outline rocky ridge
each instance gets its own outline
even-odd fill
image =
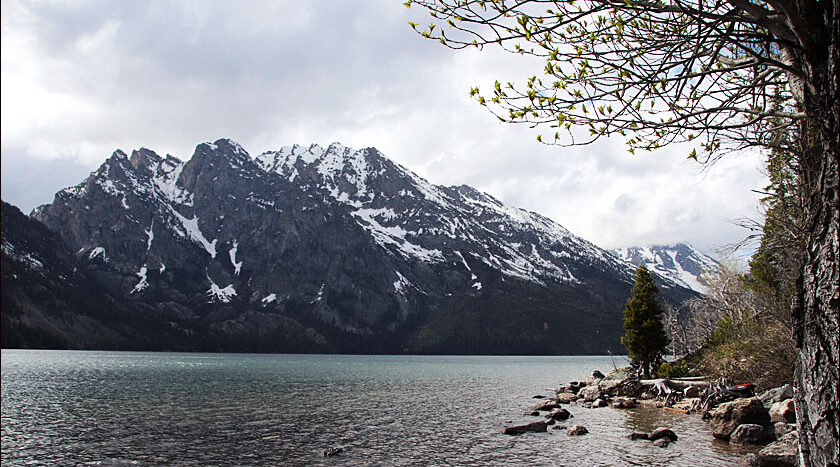
[[[31,215],[59,234],[83,269],[109,293],[150,317],[159,317],[184,334],[208,336],[196,348],[216,350],[459,353],[600,353],[619,346],[622,308],[632,281],[632,266],[540,215],[508,206],[468,186],[448,187],[433,185],[370,148],[355,151],[339,144],[286,147],[252,157],[232,140],[200,144],[187,162],[142,148],[129,154],[118,150],[83,182],[57,193],[54,202],[37,208]],[[664,278],[660,284],[664,296],[673,301],[692,296],[692,291]]]

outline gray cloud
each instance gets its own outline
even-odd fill
[[[748,190],[764,185],[756,154],[726,160],[704,173],[686,162],[679,148],[655,154],[628,156],[619,140],[578,148],[550,148],[535,142],[536,129],[504,125],[467,97],[470,86],[490,87],[496,78],[503,82],[526,74],[529,62],[491,50],[455,52],[420,38],[407,26],[408,21],[428,22],[420,13],[392,1],[251,1],[247,2],[201,1],[118,2],[94,0],[74,2],[35,2],[11,0],[2,2],[2,197],[27,210],[50,199],[56,190],[78,182],[117,148],[128,150],[142,146],[186,159],[197,143],[231,136],[254,154],[289,144],[341,142],[352,147],[375,146],[393,159],[437,184],[472,184],[507,203],[543,213],[582,236],[606,247],[689,241],[706,250],[745,236],[730,220],[753,213],[757,197]]]

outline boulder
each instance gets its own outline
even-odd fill
[[[585,380],[585,385],[589,386],[601,380],[605,379],[605,375],[598,370],[594,370],[590,376]]]
[[[629,434],[628,433],[627,438],[631,440],[635,440],[642,439],[647,440],[649,439],[649,435],[648,433],[638,432],[633,432]]]
[[[613,408],[626,409],[630,409],[638,407],[638,402],[634,399],[626,397],[618,397],[613,400],[612,404],[611,404]]]
[[[630,368],[620,368],[611,371],[599,381],[595,372],[590,378],[597,382],[600,390],[603,394],[614,396],[637,396],[641,391],[641,386],[636,375],[632,372]]]
[[[615,395],[619,393],[624,385],[628,381],[625,377],[621,379],[605,379],[599,382],[598,386],[602,393],[611,395]]]
[[[735,444],[744,444],[757,445],[766,444],[771,441],[772,441],[773,433],[768,427],[756,424],[741,424],[734,430],[730,436],[730,443]]]
[[[561,408],[557,408],[548,413],[545,417],[552,420],[566,420],[572,417],[571,413],[565,409]]]
[[[541,414],[540,412],[535,410],[529,413],[530,416],[540,416]]]
[[[567,435],[572,436],[577,436],[584,435],[590,432],[583,426],[581,425],[575,425],[567,431]]]
[[[599,408],[606,407],[609,405],[608,404],[604,399],[600,398],[595,400],[592,404],[592,408]]]
[[[770,423],[770,417],[767,410],[758,398],[743,398],[722,404],[711,413],[711,417],[710,424],[715,438],[727,440],[739,425],[746,424],[755,424],[766,428]]]
[[[601,391],[597,384],[593,385],[588,385],[580,390],[578,393],[578,396],[587,402],[592,402],[602,397]]]
[[[569,392],[558,392],[556,398],[557,402],[562,403],[570,403],[578,398],[578,397],[575,393]]]
[[[774,403],[769,410],[770,418],[772,423],[780,422],[789,423],[795,423],[796,419],[795,409],[793,399],[786,399],[786,400]]]
[[[783,437],[763,448],[758,454],[758,461],[757,465],[767,467],[793,467],[797,466],[798,437],[797,431],[793,431],[784,435]]]
[[[561,404],[557,400],[553,399],[550,399],[539,402],[533,408],[533,410],[542,411],[550,411],[559,408]]]
[[[780,439],[786,434],[797,430],[797,426],[795,424],[789,423],[778,422],[773,425],[773,430],[775,435],[775,439]]]
[[[784,401],[784,400],[793,398],[793,387],[789,384],[782,385],[783,386],[768,390],[758,397],[768,410],[774,403]]]
[[[538,421],[522,425],[507,427],[504,429],[503,433],[509,435],[520,435],[527,432],[546,432],[547,430],[548,422],[544,421]]]
[[[677,441],[678,437],[671,429],[665,428],[658,428],[654,430],[654,431],[650,433],[648,439],[654,441],[665,438],[671,441]]]

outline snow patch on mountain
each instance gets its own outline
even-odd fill
[[[184,231],[178,231],[181,235],[189,238],[200,245],[210,254],[212,258],[216,258],[216,247],[217,239],[215,239],[211,242],[207,240],[198,227],[199,218],[195,215],[192,219],[188,219],[182,215],[172,207],[171,211],[180,222],[184,229]]]
[[[18,252],[13,244],[3,239],[2,244],[2,251],[11,258],[24,263],[35,269],[43,269],[44,265],[42,261],[31,254],[27,252]]]
[[[105,254],[105,249],[102,247],[94,247],[89,254],[88,259],[91,260],[95,259],[96,257],[101,255],[103,259],[103,260],[107,260]]]
[[[214,301],[225,303],[229,303],[233,297],[237,295],[232,283],[223,288],[219,287],[208,275],[207,278],[211,285],[210,289],[208,289],[206,293],[210,299],[210,304]]]
[[[136,275],[141,279],[134,287],[130,293],[131,294],[135,293],[140,292],[148,287],[149,285],[147,277],[147,272],[148,270],[146,265],[144,264],[140,269]]]
[[[243,263],[242,261],[236,262],[236,255],[238,248],[238,241],[233,241],[232,247],[229,251],[229,257],[231,262],[234,267],[235,271],[235,276],[240,274]]]

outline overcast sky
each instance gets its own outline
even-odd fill
[[[495,51],[453,51],[414,34],[407,22],[429,23],[420,8],[407,9],[398,1],[224,1],[2,0],[2,99],[2,198],[27,212],[39,204],[50,202],[57,189],[77,184],[118,148],[128,151],[142,146],[188,160],[197,144],[228,136],[254,155],[286,145],[337,142],[355,148],[372,147],[435,184],[473,186],[509,204],[544,214],[577,234],[605,248],[688,242],[707,253],[744,238],[748,233],[733,223],[739,218],[758,218],[758,195],[751,191],[767,185],[758,154],[729,156],[707,170],[686,159],[687,150],[672,148],[630,156],[619,138],[576,149],[545,146],[536,141],[537,129],[503,124],[469,97],[470,86],[489,88],[496,79],[504,83],[540,71],[533,63]]]

